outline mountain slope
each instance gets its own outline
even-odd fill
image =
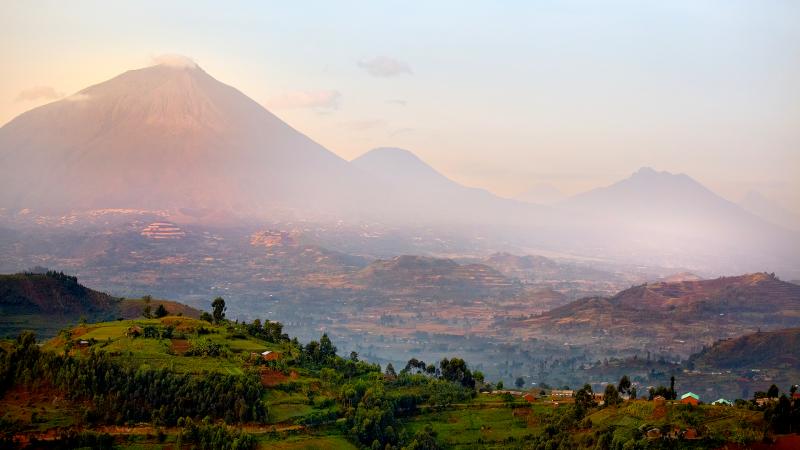
[[[737,338],[718,341],[712,346],[692,356],[690,360],[697,368],[708,367],[723,369],[754,368],[766,368],[791,367],[800,370],[800,358],[794,350],[800,348],[800,328],[793,328],[766,332],[758,332],[745,335]]]
[[[45,273],[27,273],[0,275],[0,336],[12,337],[22,330],[32,330],[41,336],[53,336],[62,327],[82,319],[90,321],[140,317],[148,301],[141,299],[121,299],[86,287],[79,283],[76,277],[54,272]],[[179,314],[191,317],[199,317],[200,311],[182,304],[170,301],[153,299],[150,303],[153,311],[160,305],[164,306],[170,314]]]
[[[350,162],[352,165],[386,185],[392,192],[391,198],[401,199],[411,206],[407,213],[418,219],[429,220],[433,218],[438,222],[444,222],[464,224],[499,224],[534,225],[551,214],[546,208],[499,197],[483,189],[466,187],[446,177],[411,152],[405,149],[384,147],[371,150]]]
[[[363,197],[363,181],[348,163],[293,129],[241,92],[216,80],[197,66],[160,64],[142,69],[128,71],[112,79],[85,89],[72,96],[22,114],[0,129],[0,171],[4,188],[0,192],[0,205],[11,208],[32,208],[48,211],[101,208],[184,209],[191,211],[218,210],[240,213],[257,213],[277,208],[334,210],[345,203],[343,196]]]
[[[504,293],[507,294],[521,292],[521,286],[517,281],[509,279],[490,267],[480,264],[467,264],[461,265],[450,259],[405,255],[386,260],[374,261],[351,277],[354,284],[384,291],[426,293],[439,296],[456,292],[475,296]]]
[[[800,247],[800,234],[783,229],[756,216],[716,194],[687,175],[656,171],[649,168],[642,168],[628,178],[609,186],[596,189],[570,198],[558,204],[561,211],[573,215],[573,220],[582,221],[593,225],[585,229],[587,245],[599,245],[618,249],[621,254],[636,255],[640,262],[660,260],[660,265],[677,267],[712,268],[720,272],[751,272],[768,268],[791,276],[800,269],[800,261],[797,251]]]
[[[116,307],[120,300],[106,294],[89,289],[77,282],[77,278],[58,273],[49,272],[45,274],[26,274],[0,275],[0,309],[3,314],[18,314],[31,313],[61,315],[68,315],[91,314],[110,310]]]
[[[626,289],[612,297],[591,297],[578,300],[523,322],[525,329],[534,334],[541,334],[556,339],[567,336],[573,342],[597,343],[596,336],[607,336],[609,349],[639,348],[656,346],[687,355],[700,349],[701,345],[721,338],[741,335],[742,332],[800,326],[800,286],[782,281],[769,274],[758,273],[746,275],[708,280],[651,283]]]

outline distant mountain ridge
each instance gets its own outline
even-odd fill
[[[65,218],[74,212],[127,210],[159,213],[159,221],[238,226],[274,221],[312,221],[318,223],[376,223],[399,228],[427,227],[440,235],[457,235],[462,241],[480,241],[493,249],[541,249],[564,254],[717,273],[741,273],[767,269],[795,279],[800,273],[800,234],[775,226],[720,197],[689,177],[643,168],[625,180],[546,206],[503,198],[482,189],[466,187],[446,177],[407,150],[389,147],[377,148],[349,162],[308,138],[235,88],[218,81],[195,64],[161,64],[127,72],[62,99],[23,113],[0,128],[0,218],[15,221],[24,216]],[[413,252],[411,245],[394,254]],[[59,222],[46,218],[40,222]]]

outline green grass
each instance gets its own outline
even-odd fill
[[[345,438],[339,435],[315,436],[302,435],[300,436],[291,436],[277,439],[272,437],[262,438],[259,443],[259,448],[268,449],[297,450],[325,450],[329,449],[334,450],[353,450],[358,448]]]
[[[75,342],[82,340],[97,340],[96,347],[111,354],[115,354],[127,364],[157,368],[168,368],[180,372],[196,373],[205,372],[218,372],[235,375],[243,375],[243,359],[251,352],[259,352],[266,349],[279,350],[280,346],[263,342],[258,339],[248,336],[242,338],[231,336],[229,332],[221,327],[217,327],[202,321],[185,317],[169,317],[162,319],[143,319],[106,322],[75,328],[71,340]],[[212,332],[205,335],[208,339],[226,346],[230,351],[230,355],[218,357],[188,356],[171,354],[172,340],[138,337],[129,337],[125,335],[132,326],[144,327],[149,325],[163,327],[169,324],[175,325],[175,336],[185,335],[190,338],[196,329],[203,327]],[[45,348],[63,352],[64,340],[58,337],[46,343]]]
[[[438,433],[438,437],[444,444],[454,447],[469,446],[479,442],[499,444],[508,437],[521,438],[536,431],[537,427],[535,418],[532,425],[528,425],[526,419],[512,416],[512,410],[501,406],[495,407],[469,407],[461,409],[425,413],[402,421],[408,432],[413,434],[429,425]],[[535,409],[532,415],[536,415]]]

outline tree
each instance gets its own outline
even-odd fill
[[[525,385],[525,381],[524,378],[520,377],[517,377],[515,381],[515,386],[519,389],[520,389]]]
[[[321,337],[319,344],[320,344],[320,357],[324,360],[331,357],[335,357],[337,349],[332,343],[326,332]]]
[[[204,311],[203,311],[200,316],[200,319],[208,322],[211,323],[213,322],[213,317],[208,312]]]
[[[449,360],[445,358],[440,361],[441,378],[448,381],[460,383],[464,387],[474,388],[475,384],[471,371],[467,367],[466,362],[460,358],[453,358]]]
[[[594,395],[593,390],[590,384],[585,384],[582,388],[577,391],[575,395],[575,400],[576,406],[584,410],[588,409],[595,406]]]
[[[392,378],[392,379],[397,377],[396,371],[391,363],[388,363],[387,368],[386,366],[385,374],[388,378]]]
[[[213,309],[213,318],[215,323],[220,323],[224,319],[226,307],[225,301],[222,297],[218,297],[213,300],[211,305]]]
[[[604,394],[604,400],[606,405],[611,406],[615,406],[619,404],[622,400],[617,390],[613,384],[608,384],[605,389]]]
[[[498,390],[502,390],[504,387],[503,381],[501,380],[497,382],[496,386]]]
[[[164,317],[168,315],[168,311],[166,309],[163,305],[164,304],[159,304],[155,311],[154,315],[156,318],[160,318]]]
[[[351,362],[358,362],[358,353],[354,351],[351,351],[349,358]]]
[[[148,318],[148,319],[152,317],[151,308],[151,307],[148,303],[143,309],[142,313],[143,317]]]
[[[677,394],[675,390],[675,377],[671,375],[670,380],[670,384],[669,395],[667,398],[671,400],[675,400],[677,398]]]
[[[779,396],[779,388],[774,384],[772,384],[768,390],[767,393],[767,397],[770,398],[778,398]]]
[[[620,394],[626,395],[630,395],[632,387],[630,379],[627,375],[623,375],[618,384],[617,389]]]

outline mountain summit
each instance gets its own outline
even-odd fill
[[[0,195],[2,205],[13,209],[31,208],[43,211],[67,211],[75,209],[114,208],[220,210],[255,213],[281,208],[325,209],[341,206],[345,195],[358,195],[358,176],[348,163],[295,130],[239,91],[216,80],[195,64],[173,58],[150,67],[126,72],[112,79],[85,89],[71,96],[22,114],[0,129],[0,172],[5,186]]]

